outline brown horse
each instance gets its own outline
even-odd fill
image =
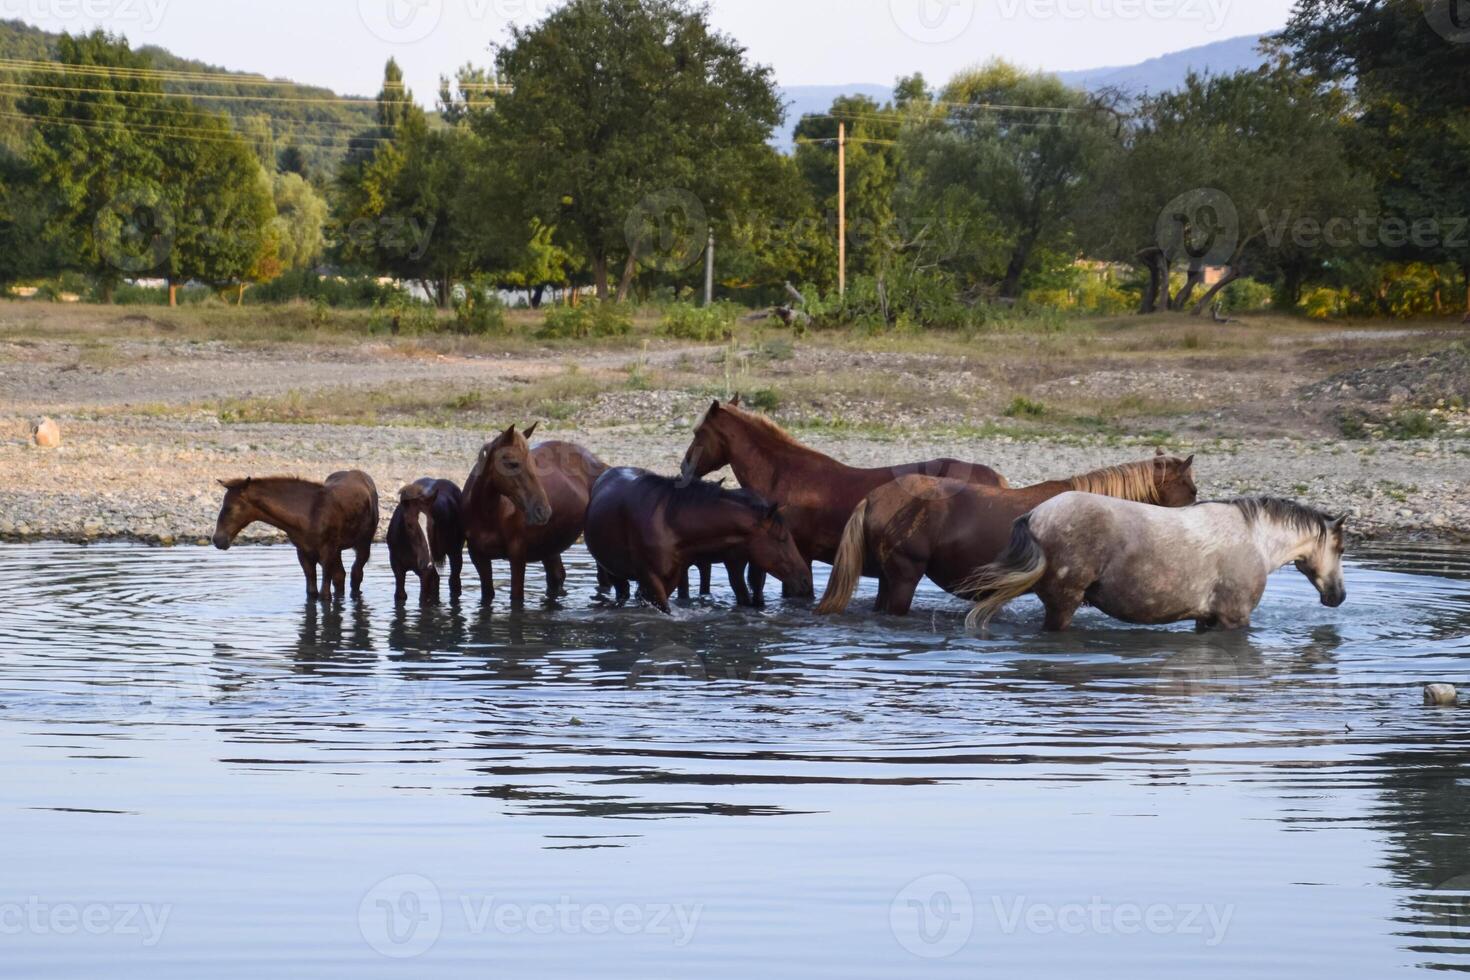
[[[1198,499],[1193,473],[1194,458],[1160,457],[1016,490],[972,486],[920,476],[908,476],[880,488],[856,507],[847,526],[826,592],[816,612],[821,616],[845,612],[862,577],[875,577],[880,581],[876,612],[902,616],[909,613],[918,583],[926,576],[952,595],[980,567],[989,564],[1008,547],[1014,521],[1043,503],[1068,492],[1081,491],[1166,507],[1186,507]]]
[[[514,609],[525,608],[525,570],[530,563],[542,563],[548,577],[547,600],[563,596],[566,573],[561,557],[582,535],[591,487],[609,467],[588,450],[570,443],[550,442],[531,449],[528,439],[535,432],[535,425],[521,434],[514,426],[485,446],[463,492],[462,520],[471,558],[482,580],[482,602],[489,606],[495,598],[493,560],[509,560],[512,572],[511,603]]]
[[[347,575],[342,562],[342,552],[352,549],[357,554],[351,576],[352,596],[360,597],[363,576],[380,520],[378,494],[371,478],[358,470],[333,474],[322,484],[290,477],[220,481],[226,492],[213,540],[216,548],[227,551],[242,530],[259,521],[283,531],[294,545],[307,582],[307,599],[331,602],[334,588],[338,601],[345,599]],[[316,566],[322,568],[322,586],[318,592]]]
[[[424,479],[401,489],[399,505],[391,520],[386,539],[396,583],[395,600],[401,604],[407,601],[406,578],[410,571],[420,579],[420,604],[438,603],[440,596],[440,570],[447,562],[450,567],[450,593],[452,601],[458,601],[462,591],[462,570],[465,539],[461,521],[462,494],[459,487],[451,481]]]
[[[631,582],[638,581],[645,599],[663,612],[670,613],[669,599],[693,564],[724,562],[748,563],[811,592],[810,568],[798,549],[778,506],[766,503],[751,492],[726,490],[718,484],[698,481],[691,484],[635,469],[620,469],[607,471],[595,484],[587,514],[586,540],[601,573],[615,584],[619,605],[628,602]]]
[[[970,484],[1003,488],[1009,486],[1001,475],[987,466],[948,459],[873,469],[859,469],[845,465],[799,443],[771,421],[738,408],[738,402],[727,406],[716,401],[698,426],[681,468],[686,481],[700,478],[729,465],[741,486],[782,507],[801,553],[809,561],[834,562],[845,525],[860,502],[878,488],[908,474],[923,474],[938,478],[952,478]]]

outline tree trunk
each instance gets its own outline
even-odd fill
[[[605,301],[610,297],[609,282],[609,259],[604,253],[596,257],[593,263],[594,281],[596,288],[597,299]]]
[[[238,284],[237,298],[236,303],[237,307],[243,306],[243,299],[246,288],[246,284],[242,282]]]
[[[637,270],[637,258],[636,251],[630,250],[620,281],[617,293],[617,301],[621,303],[627,301]]]
[[[1466,261],[1463,267],[1463,272],[1465,284],[1465,292],[1466,312],[1467,318],[1470,318],[1470,261]]]
[[[115,297],[116,281],[110,277],[104,277],[100,283],[100,297],[103,304],[109,305],[113,304]]]
[[[542,305],[546,289],[546,285],[542,284],[537,286],[531,291],[530,298],[530,305],[533,310],[539,310]]]
[[[1011,257],[1001,289],[1001,295],[1006,298],[1013,299],[1018,297],[1021,280],[1029,254],[1029,248],[1019,244]]]
[[[1168,262],[1162,250],[1158,248],[1149,248],[1138,253],[1137,257],[1145,263],[1149,274],[1149,283],[1140,308],[1140,314],[1146,315],[1169,310],[1171,306]]]
[[[178,304],[178,286],[170,277],[168,281],[168,307],[175,308]]]
[[[1231,266],[1225,276],[1203,296],[1191,311],[1192,316],[1201,316],[1210,306],[1215,297],[1229,285],[1242,277],[1243,271],[1237,266]]]
[[[1195,290],[1203,283],[1205,276],[1204,268],[1199,259],[1191,257],[1187,280],[1184,286],[1171,303],[1171,309],[1183,309],[1188,303]]]

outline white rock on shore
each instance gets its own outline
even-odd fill
[[[43,417],[32,421],[30,434],[32,443],[37,447],[51,449],[58,448],[61,443],[61,431],[58,423],[48,417]]]

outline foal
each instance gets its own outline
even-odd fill
[[[810,591],[810,568],[802,556],[778,508],[747,491],[730,491],[707,481],[690,484],[634,469],[617,469],[605,473],[594,487],[587,513],[586,542],[602,574],[616,586],[619,605],[628,602],[631,581],[638,581],[645,599],[665,613],[671,612],[669,600],[692,565],[720,562],[749,563],[785,582]]]
[[[1011,601],[1034,591],[1046,606],[1046,630],[1066,631],[1079,607],[1088,603],[1115,619],[1144,626],[1194,620],[1199,631],[1246,629],[1264,594],[1269,575],[1291,563],[1316,586],[1324,605],[1337,609],[1347,600],[1342,569],[1345,517],[1335,518],[1294,502],[1272,498],[1243,498],[1170,511],[1075,492],[1056,498],[1015,523],[1010,548],[994,563],[977,571],[962,588],[978,600],[969,625],[983,628]]]
[[[424,479],[403,488],[400,494],[400,503],[392,518],[387,536],[391,562],[396,581],[395,600],[401,604],[407,601],[406,578],[410,571],[420,579],[420,604],[437,603],[440,597],[440,570],[447,562],[450,567],[450,593],[452,601],[458,601],[462,591],[462,571],[465,540],[461,520],[462,495],[458,486],[447,480]]]
[[[365,569],[380,520],[378,494],[371,478],[358,470],[333,474],[323,484],[289,477],[220,481],[227,491],[212,542],[219,550],[228,550],[240,532],[253,523],[263,522],[284,532],[295,547],[306,579],[308,600],[331,601],[334,589],[338,600],[345,599],[347,578],[341,556],[346,549],[355,551],[356,557],[351,576],[352,595],[359,598]],[[318,592],[316,566],[322,568],[322,586]]]

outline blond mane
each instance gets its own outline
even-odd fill
[[[730,405],[722,405],[719,412],[729,414],[737,420],[762,433],[772,440],[791,446],[804,449],[808,448],[767,417],[747,412],[740,408]],[[708,422],[715,411],[712,406],[701,423],[701,427]]]
[[[1146,460],[1107,468],[1071,478],[1068,482],[1073,491],[1095,494],[1142,503],[1158,504],[1163,500],[1158,478],[1157,460]]]

